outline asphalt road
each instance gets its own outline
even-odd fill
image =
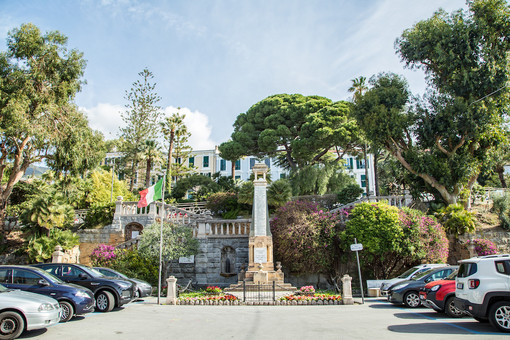
[[[64,324],[59,324],[44,330],[25,332],[20,339],[71,339],[75,340],[116,339],[147,339],[151,340],[166,339],[291,339],[428,339],[502,339],[508,335],[498,332],[489,325],[480,323],[471,318],[452,319],[425,308],[411,309],[394,306],[382,299],[367,299],[363,305],[339,306],[183,306],[157,305],[154,297],[140,302],[132,303],[108,313],[92,313],[82,317],[77,317]]]

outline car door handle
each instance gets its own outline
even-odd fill
[[[96,286],[94,285],[98,285],[101,283],[92,282],[91,285]]]
[[[54,296],[55,295],[57,294],[55,293],[50,293],[50,295]]]

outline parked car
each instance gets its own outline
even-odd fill
[[[135,298],[141,298],[145,297],[150,296],[152,292],[152,288],[151,284],[145,281],[139,279],[133,278],[129,278],[125,275],[117,271],[110,268],[100,267],[92,267],[98,271],[105,276],[117,278],[133,281],[136,285]]]
[[[10,289],[0,285],[0,339],[13,339],[18,337],[26,330],[32,330],[44,328],[57,324],[60,320],[60,315],[61,309],[58,303],[55,299],[42,295],[23,291]]]
[[[456,296],[455,303],[456,307],[462,310],[480,322],[489,321],[491,325],[500,331],[505,332],[510,332],[510,254],[503,255],[490,255],[459,261],[460,265],[459,271],[456,281]]]
[[[427,283],[445,278],[458,268],[458,266],[444,266],[438,268],[430,269],[424,272],[415,275],[409,280],[399,282],[391,286],[388,291],[388,299],[391,303],[398,304],[403,304],[407,307],[411,308],[415,308],[421,305],[419,294],[420,289],[424,287]]]
[[[415,275],[423,272],[428,270],[432,268],[436,268],[445,266],[445,264],[422,264],[413,267],[403,273],[397,277],[390,279],[385,281],[381,284],[380,291],[382,295],[387,295],[388,289],[393,285],[399,282],[405,281],[411,279]]]
[[[67,284],[53,275],[39,268],[30,266],[12,265],[0,266],[0,284],[12,289],[18,289],[48,296],[56,299],[59,303],[62,310],[60,322],[66,322],[76,315],[80,315],[94,311],[95,302],[94,295],[89,289],[73,284]]]
[[[130,281],[111,278],[106,277],[92,268],[79,264],[57,263],[45,263],[43,264],[37,264],[32,266],[41,268],[63,280],[68,283],[73,283],[89,289],[93,292],[96,302],[96,310],[100,312],[109,312],[115,307],[119,307],[134,300],[134,293],[135,285]]]
[[[455,307],[455,289],[456,283],[455,279],[457,275],[458,269],[443,280],[439,280],[428,283],[425,286],[419,293],[421,302],[425,307],[431,308],[438,312],[443,312],[453,318],[458,318],[464,316],[464,312]]]

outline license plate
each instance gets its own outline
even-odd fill
[[[463,289],[463,283],[459,283],[461,282],[457,283],[457,287],[455,288],[459,289]]]

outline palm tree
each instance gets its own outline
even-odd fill
[[[366,81],[366,77],[362,76],[360,76],[360,77],[352,79],[351,82],[352,82],[352,86],[347,91],[353,93],[353,100],[354,102],[363,95],[366,90],[368,90],[368,87]]]
[[[177,113],[172,114],[170,117],[166,117],[163,122],[160,123],[164,136],[165,140],[169,143],[169,147],[167,155],[167,162],[166,173],[167,187],[170,192],[171,186],[171,174],[172,156],[176,132],[184,126],[185,114],[180,115],[178,111]],[[180,110],[179,106],[176,110]]]
[[[143,150],[143,156],[146,162],[146,171],[145,186],[146,188],[150,186],[151,170],[154,163],[158,163],[161,159],[161,153],[159,149],[159,146],[157,142],[153,140],[146,140]]]

